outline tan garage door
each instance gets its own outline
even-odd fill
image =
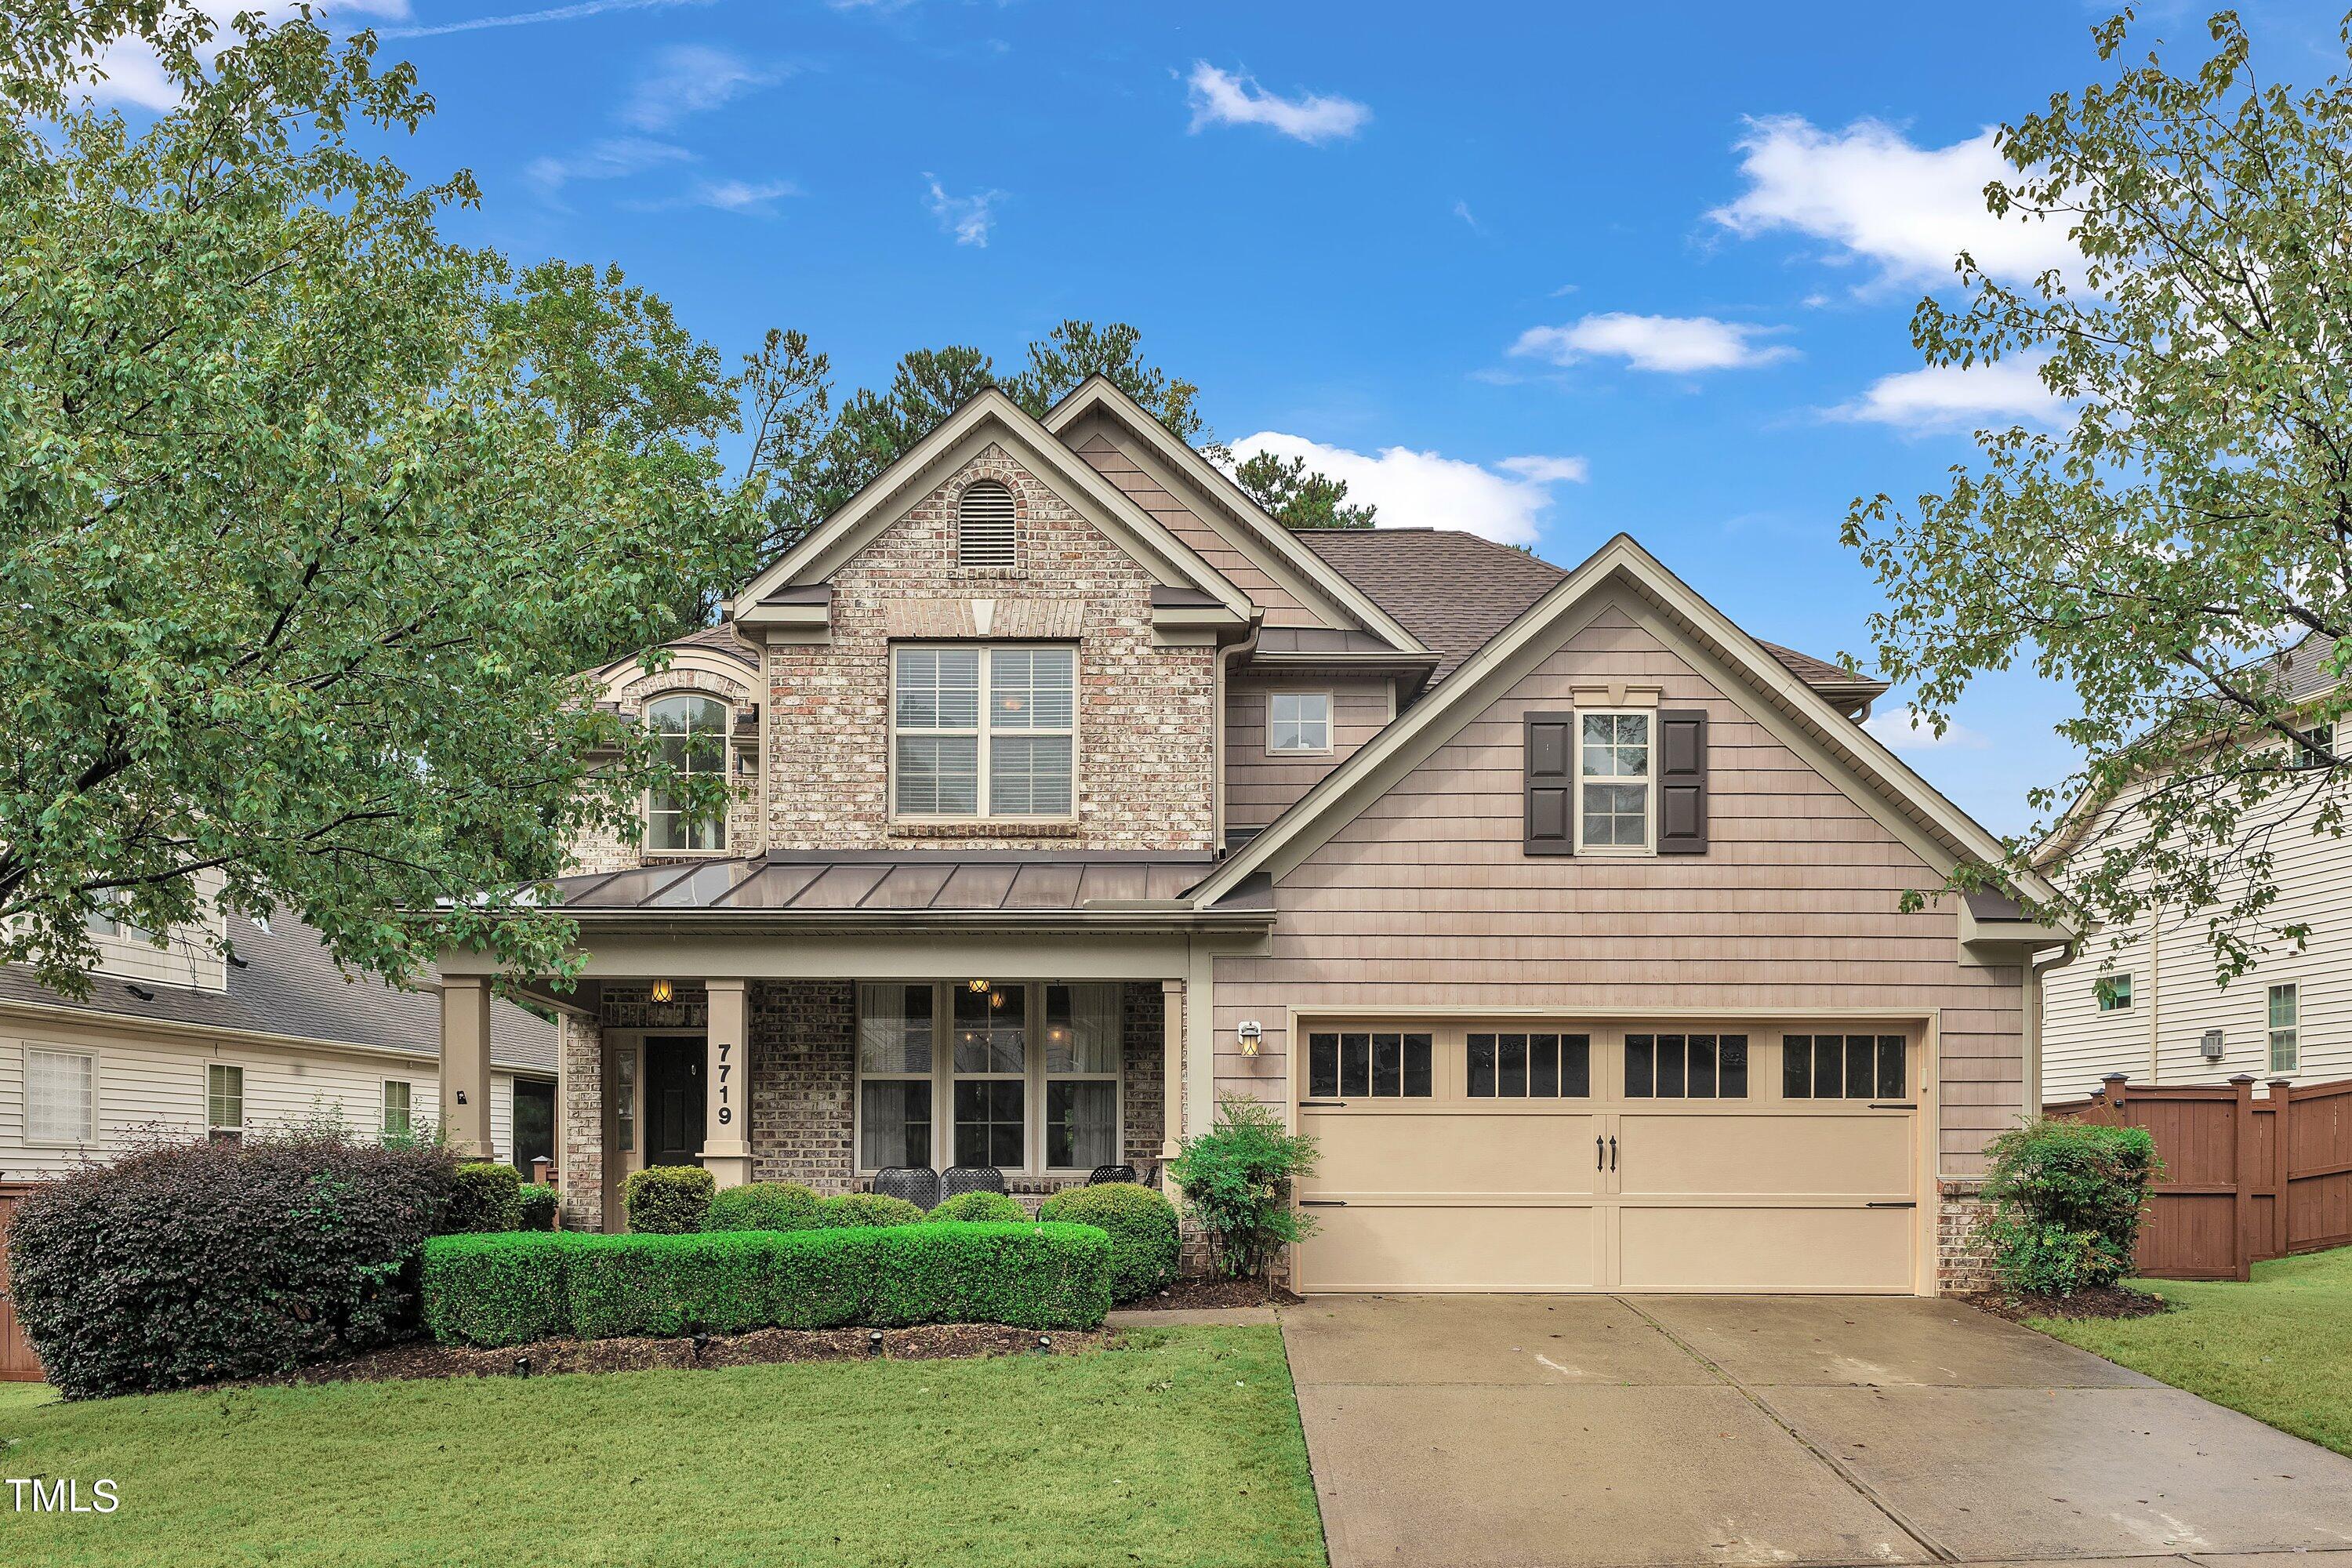
[[[1319,1232],[1298,1249],[1297,1287],[1305,1291],[1734,1291],[1910,1292],[1917,1268],[1920,1116],[1912,1097],[1918,1071],[1916,1033],[1877,1028],[1309,1023],[1300,1028],[1299,1123],[1322,1146],[1318,1169],[1300,1194]]]

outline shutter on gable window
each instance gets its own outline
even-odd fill
[[[1525,852],[1529,855],[1570,855],[1573,853],[1573,741],[1576,719],[1574,713],[1529,713],[1525,720]]]
[[[1707,851],[1706,764],[1706,716],[1703,710],[1668,710],[1659,713],[1658,784],[1659,816],[1655,848],[1659,855],[1702,854]]]

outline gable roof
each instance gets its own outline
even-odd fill
[[[819,583],[900,515],[900,503],[940,483],[947,468],[993,438],[1008,446],[1031,471],[1082,507],[1163,586],[1198,590],[1236,617],[1247,620],[1253,608],[1239,587],[1070,450],[1066,445],[1001,391],[992,387],[973,395],[850,500],[758,574],[735,598],[738,620],[756,621],[758,608],[783,589]]]
[[[1096,373],[1046,413],[1044,425],[1058,437],[1089,414],[1100,413],[1113,419],[1218,508],[1228,526],[1220,530],[1245,550],[1250,546],[1283,563],[1364,630],[1405,653],[1427,651],[1412,628],[1398,621],[1390,609],[1343,574],[1333,570],[1303,542],[1302,536],[1272,518],[1234,479],[1174,434],[1108,378]],[[1217,518],[1202,519],[1210,528],[1219,527]]]
[[[2005,854],[2000,841],[1937,792],[1874,736],[1851,721],[1766,647],[1677,578],[1629,535],[1620,532],[1574,570],[1566,573],[1515,622],[1461,664],[1451,678],[1348,759],[1192,891],[1196,900],[1211,905],[1258,875],[1280,876],[1356,816],[1524,674],[1524,669],[1564,640],[1576,612],[1607,586],[1622,584],[1659,610],[1705,650],[1722,661],[1802,729],[1807,738],[1892,808],[1897,820],[1886,824],[1932,864],[1948,869],[1967,858],[1997,863]],[[2054,890],[2038,878],[2028,878],[2023,891],[2038,901],[2054,901]]]
[[[0,1004],[13,1002],[155,1025],[178,1025],[415,1054],[432,1065],[440,1051],[440,1004],[434,992],[397,990],[372,977],[344,977],[314,929],[282,913],[265,928],[242,916],[229,916],[229,931],[239,963],[229,963],[225,992],[97,973],[89,1001],[68,998],[42,986],[22,967],[0,968]],[[554,1075],[559,1049],[555,1025],[500,997],[493,1004],[491,1063],[497,1068]],[[144,998],[129,989],[133,983],[152,995]]]

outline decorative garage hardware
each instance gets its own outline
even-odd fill
[[[1262,1033],[1262,1024],[1256,1020],[1244,1020],[1238,1026],[1237,1035],[1244,1055],[1252,1056],[1259,1054]]]
[[[1300,1206],[1348,1206],[1346,1200],[1329,1199],[1300,1199]]]
[[[1344,1109],[1348,1102],[1343,1100],[1302,1100],[1299,1103],[1302,1109]]]
[[[1614,1136],[1611,1136],[1608,1141],[1609,1148],[1609,1169],[1613,1172],[1617,1169],[1618,1152],[1618,1139]]]
[[[1917,1206],[1915,1201],[1877,1200],[1865,1203],[1864,1207],[1875,1209],[1913,1209]]]

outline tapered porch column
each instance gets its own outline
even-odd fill
[[[1163,1076],[1162,1106],[1163,1135],[1161,1150],[1162,1162],[1174,1159],[1180,1151],[1182,1128],[1183,1081],[1182,1066],[1185,984],[1181,980],[1163,980]]]
[[[491,988],[483,977],[450,977],[443,980],[441,997],[441,1047],[438,1079],[440,1122],[447,1146],[462,1158],[488,1159],[494,1155],[490,1130],[491,1082],[490,1072]]]
[[[707,979],[708,1012],[706,1079],[707,1095],[705,1146],[700,1158],[719,1189],[743,1185],[751,1179],[751,1153],[749,1143],[750,1081],[747,1018],[747,983],[740,979]]]

